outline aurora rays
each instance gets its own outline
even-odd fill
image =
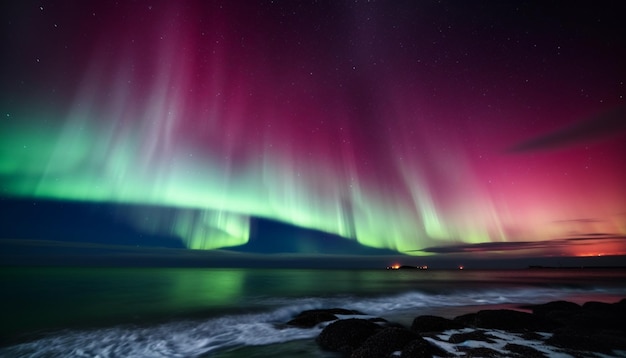
[[[603,115],[624,106],[624,53],[587,38],[600,60],[580,55],[580,37],[568,37],[550,24],[547,39],[532,33],[514,44],[505,40],[533,22],[505,7],[490,10],[516,17],[512,25],[498,20],[499,34],[472,27],[472,18],[447,20],[438,8],[381,3],[363,4],[184,1],[86,4],[71,1],[63,4],[3,4],[8,54],[3,70],[0,133],[0,187],[5,197],[139,205],[133,210],[120,208],[120,216],[141,231],[178,236],[190,249],[212,249],[242,245],[249,241],[251,217],[265,218],[335,234],[370,247],[387,248],[411,255],[432,254],[421,249],[440,246],[500,242],[532,242],[597,233],[626,237],[626,172],[624,127],[613,128],[611,135],[580,136],[561,145],[556,138],[548,149],[519,145]],[[619,243],[601,253],[626,254],[626,244]],[[565,55],[544,58],[559,45]],[[166,217],[148,206],[171,208]],[[461,11],[461,2],[449,2],[449,11]]]

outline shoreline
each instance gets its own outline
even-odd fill
[[[350,310],[339,315],[332,313],[326,316],[325,309],[315,309],[319,315],[304,326],[291,322],[308,311],[294,312],[290,320],[272,323],[277,330],[274,334],[279,336],[283,330],[296,328],[310,331],[309,338],[297,338],[257,345],[253,343],[220,347],[210,351],[209,356],[224,357],[241,357],[245,353],[262,358],[264,353],[277,349],[282,353],[276,357],[290,357],[297,353],[302,357],[406,357],[466,357],[470,356],[491,357],[610,357],[626,355],[626,332],[618,330],[620,334],[609,336],[618,345],[609,349],[601,337],[605,329],[596,327],[592,330],[582,330],[578,327],[561,327],[561,334],[557,328],[547,325],[542,330],[535,326],[500,327],[497,319],[486,325],[477,321],[476,317],[494,312],[498,317],[513,316],[502,322],[531,322],[537,308],[559,302],[567,302],[565,311],[559,306],[551,313],[541,312],[542,317],[556,314],[557,318],[563,320],[564,316],[572,307],[580,313],[585,309],[590,312],[589,307],[596,310],[596,314],[605,314],[597,307],[621,306],[620,310],[612,313],[622,322],[626,317],[626,299],[614,300],[604,300],[617,295],[605,296],[590,295],[598,300],[581,302],[582,296],[576,299],[577,303],[570,301],[554,301],[538,304],[511,303],[442,307],[435,307],[376,315]],[[394,341],[394,337],[403,334],[412,340],[381,356],[376,343],[368,342],[377,339],[366,337],[355,347],[338,351],[320,345],[319,338],[322,333],[337,322],[360,320],[375,324],[371,337],[379,333],[386,340]],[[43,344],[64,331],[43,331],[30,333],[10,342],[4,342],[0,350],[23,344]],[[437,324],[450,324],[449,329],[427,327],[415,328],[417,319],[435,317]],[[404,353],[405,344],[419,340],[421,349],[426,349],[431,355]],[[566,340],[566,344],[575,343],[573,347],[551,345],[555,335],[557,340]],[[92,327],[77,332],[97,333],[101,328]],[[592,345],[585,347],[575,346],[580,342]],[[141,329],[142,325],[131,325],[131,329]],[[336,331],[330,336],[341,336]],[[374,348],[374,353],[363,353]],[[458,322],[463,322],[464,327],[458,326]],[[197,320],[197,324],[202,324],[202,320]],[[359,349],[358,355],[352,354]]]
[[[430,314],[391,320],[379,317],[373,317],[365,313],[337,308],[303,311],[286,325],[310,327],[324,327],[315,340],[322,350],[337,352],[343,357],[360,358],[400,357],[404,358],[419,357],[466,357],[470,356],[494,358],[515,357],[605,357],[626,356],[626,326],[622,325],[626,318],[626,297],[616,302],[587,301],[581,304],[564,300],[528,305],[513,304],[491,305],[470,313],[466,313],[450,318]]]
[[[4,340],[0,355],[13,356],[43,355],[63,352],[66,357],[88,345],[93,354],[115,351],[120,356],[160,355],[162,347],[167,347],[170,356],[221,357],[222,352],[230,352],[223,357],[263,356],[274,347],[286,353],[280,357],[299,356],[303,358],[338,357],[337,353],[320,350],[314,339],[324,329],[323,325],[310,328],[285,327],[286,323],[305,310],[338,307],[359,311],[409,329],[414,318],[421,315],[431,315],[449,319],[483,310],[509,309],[531,313],[523,305],[538,304],[555,300],[567,300],[582,304],[589,301],[617,302],[626,296],[625,275],[623,270],[576,270],[550,271],[516,270],[444,271],[433,269],[417,272],[390,272],[383,270],[232,270],[228,269],[212,270],[171,269],[153,270],[118,269],[114,270],[21,270],[5,272],[5,307],[14,307],[5,318],[3,337],[15,339]],[[306,355],[296,353],[299,346],[305,347]]]

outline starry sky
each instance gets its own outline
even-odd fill
[[[4,239],[45,240],[203,250],[244,250],[258,253],[343,254],[399,253],[412,256],[510,258],[626,255],[626,39],[621,17],[626,7],[621,1],[358,1],[25,1],[0,4],[2,54],[0,73],[0,194],[3,220],[0,235]]]

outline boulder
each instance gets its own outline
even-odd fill
[[[547,358],[545,354],[539,351],[534,348],[528,346],[512,343],[507,343],[504,347],[505,350],[519,356],[526,358]]]
[[[458,350],[465,353],[465,357],[471,357],[492,358],[501,358],[506,357],[502,353],[496,350],[490,348],[484,347],[466,347],[462,346],[457,348]]]
[[[575,303],[567,301],[553,301],[544,304],[536,305],[524,306],[524,308],[528,308],[532,310],[533,314],[543,317],[546,317],[549,312],[557,311],[566,312],[579,312],[582,308],[581,306]]]
[[[556,327],[554,323],[542,317],[528,313],[519,311],[503,309],[497,310],[482,310],[475,314],[465,315],[455,318],[455,321],[467,324],[468,325],[477,327],[519,332],[522,331],[550,331]]]
[[[469,340],[486,342],[489,343],[496,343],[492,338],[496,338],[481,330],[476,330],[470,332],[460,333],[456,333],[450,336],[448,342],[456,344],[464,342]]]
[[[593,301],[588,301],[590,302],[585,302],[582,306],[583,310],[588,311],[590,310],[595,311],[613,311],[615,307],[615,305],[613,304],[601,302]]]
[[[626,314],[620,309],[620,303],[614,304],[610,304],[599,302],[588,302],[583,305],[581,309],[561,320],[563,326],[554,331],[554,335],[545,341],[548,344],[571,350],[599,352],[608,354],[613,350],[626,350],[626,326],[623,321],[626,321]]]
[[[400,358],[430,358],[434,356],[439,357],[450,357],[451,355],[447,352],[436,346],[432,344],[420,336],[419,338],[412,341],[407,344],[404,348],[401,353]]]
[[[357,311],[350,310],[338,308],[334,308],[332,309],[319,309],[303,311],[291,320],[285,324],[287,325],[305,328],[313,327],[320,323],[330,321],[336,320],[339,318],[335,315],[364,315]]]
[[[453,321],[458,323],[467,327],[474,327],[476,322],[477,317],[477,313],[468,313],[454,318]]]
[[[323,329],[317,338],[316,341],[321,348],[332,351],[340,352],[345,354],[349,354],[364,343],[367,339],[382,329],[380,326],[367,320],[361,319],[346,319],[333,322]]]
[[[559,323],[561,327],[567,327],[590,331],[611,330],[626,332],[626,326],[623,321],[626,321],[626,311],[622,310],[618,304],[613,304],[591,301],[584,304],[580,310],[565,311],[561,310],[555,311],[549,311],[546,316],[553,321]]]
[[[546,340],[546,344],[568,349],[604,353],[611,353],[612,347],[608,344],[587,331],[584,331],[569,327],[556,329],[553,336]]]
[[[604,330],[602,329],[626,331],[626,325],[624,321],[625,317],[610,311],[583,310],[579,313],[567,318],[563,323],[567,327],[577,328],[581,330]]]
[[[376,333],[368,338],[360,347],[353,351],[351,358],[377,358],[386,357],[396,351],[400,351],[411,341],[421,338],[418,334],[405,328],[392,327],[388,327]]]
[[[468,327],[461,322],[436,316],[428,315],[423,315],[415,318],[412,323],[411,330],[419,333],[426,332],[442,332],[447,330],[456,329],[460,329]]]

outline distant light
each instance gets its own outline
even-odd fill
[[[460,270],[463,270],[465,268],[463,267],[465,266],[462,265],[458,266],[459,271]]]

